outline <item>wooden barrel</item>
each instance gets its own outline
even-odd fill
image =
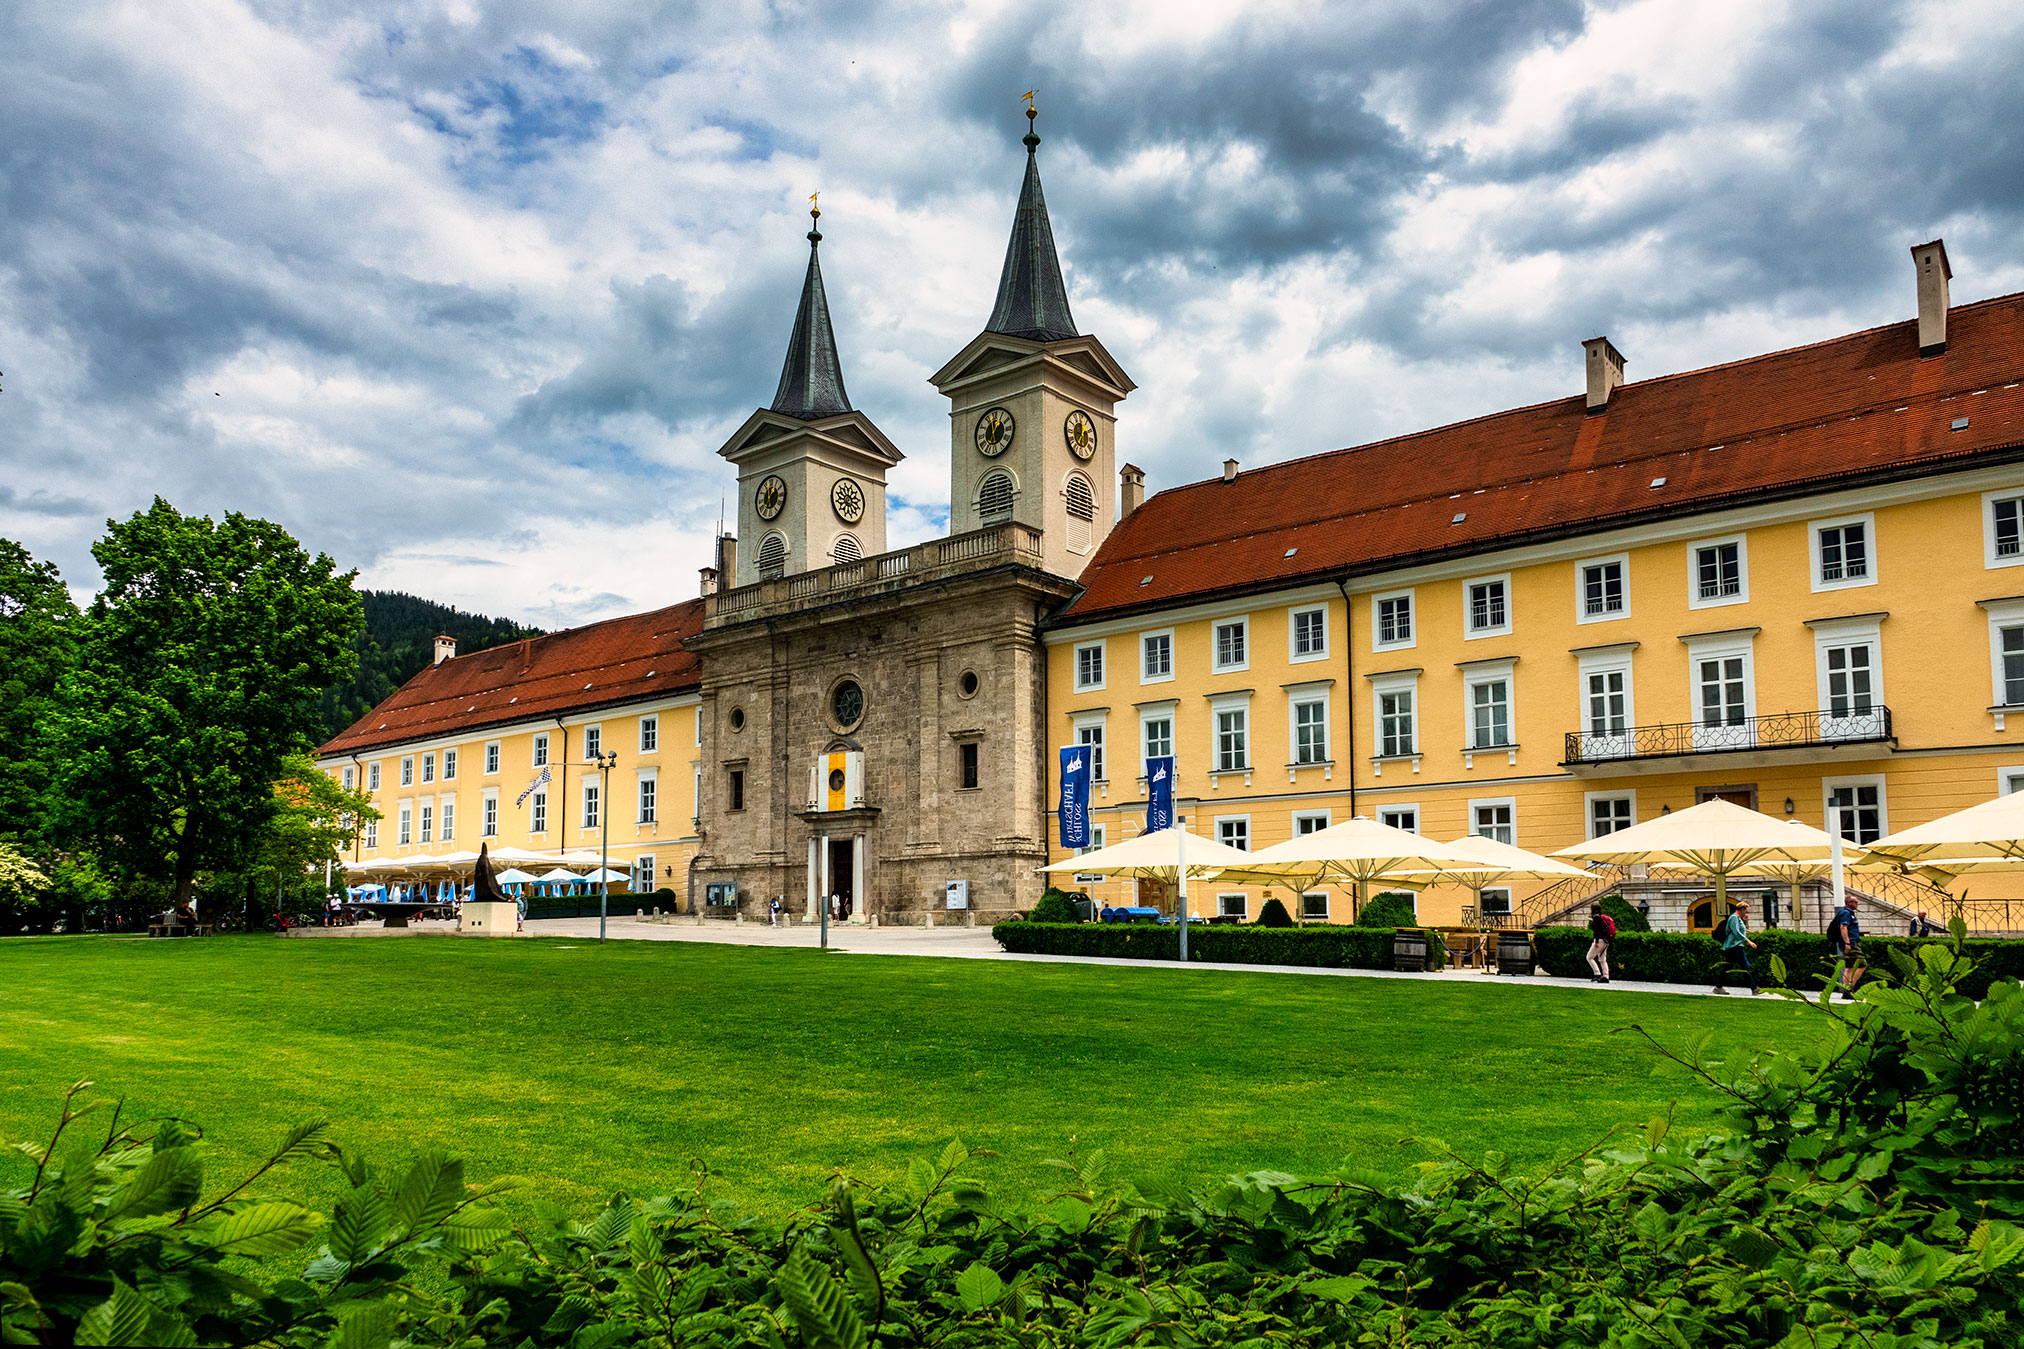
[[[1424,972],[1427,968],[1428,939],[1425,932],[1415,929],[1395,929],[1394,948],[1394,969],[1403,972]]]
[[[1498,970],[1500,974],[1530,976],[1534,971],[1534,955],[1529,933],[1521,930],[1499,931],[1497,942],[1497,954]]]

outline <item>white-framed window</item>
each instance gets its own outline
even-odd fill
[[[2000,708],[2024,706],[2024,599],[1990,602],[1984,606],[1988,614],[1993,691],[1993,706]]]
[[[1861,620],[1815,624],[1817,685],[1823,737],[1833,739],[1865,738],[1883,735],[1883,696],[1879,620]]]
[[[1508,887],[1498,886],[1481,889],[1478,894],[1479,913],[1484,917],[1507,916],[1512,912],[1512,892]]]
[[[643,772],[639,777],[637,787],[637,823],[644,825],[651,825],[657,823],[657,773]]]
[[[1843,839],[1860,846],[1872,843],[1889,832],[1884,778],[1880,775],[1825,779],[1823,785],[1824,808],[1840,808],[1839,824]]]
[[[1251,844],[1251,818],[1248,814],[1236,816],[1219,816],[1215,819],[1218,841],[1228,847],[1242,851],[1249,851]]]
[[[419,845],[429,845],[433,840],[434,805],[425,801],[419,808]]]
[[[1138,637],[1141,660],[1141,684],[1169,682],[1174,678],[1174,634],[1172,628],[1159,631],[1139,633]]]
[[[440,840],[446,844],[455,840],[455,820],[456,810],[454,798],[443,798],[439,804],[440,820]]]
[[[1874,514],[1866,513],[1837,519],[1812,521],[1809,525],[1811,588],[1815,593],[1877,584]]]
[[[1332,821],[1332,812],[1328,810],[1295,811],[1291,817],[1293,837],[1301,837],[1329,828]]]
[[[1314,921],[1327,922],[1329,918],[1329,897],[1327,891],[1306,891],[1301,894],[1299,918],[1305,921]]]
[[[1577,621],[1581,623],[1611,621],[1631,616],[1628,589],[1628,554],[1618,554],[1608,557],[1591,559],[1577,564]]]
[[[1464,669],[1465,700],[1467,711],[1465,743],[1471,750],[1506,749],[1516,745],[1513,702],[1513,660],[1472,664]]]
[[[1754,745],[1754,670],[1753,643],[1749,637],[1723,636],[1689,642],[1690,696],[1694,720],[1693,739],[1696,750],[1744,748]]]
[[[1372,682],[1376,736],[1376,758],[1402,758],[1420,754],[1417,730],[1417,672],[1373,678]]]
[[[1983,498],[1983,517],[1985,537],[1985,566],[1991,568],[2024,565],[2024,490],[2012,488],[1985,494]]]
[[[532,833],[539,834],[544,833],[546,828],[547,802],[547,792],[543,789],[534,793],[531,799],[531,819],[530,828]]]
[[[381,788],[382,766],[380,762],[376,761],[367,765],[367,790],[377,792]]]
[[[1629,828],[1636,823],[1636,807],[1635,792],[1591,792],[1584,795],[1588,839],[1594,839]]]
[[[355,780],[355,766],[347,765],[342,768],[342,787],[348,791],[353,789]]]
[[[1579,677],[1581,757],[1586,760],[1630,757],[1634,749],[1632,731],[1635,725],[1635,704],[1632,668],[1633,645],[1625,645],[1579,654]]]
[[[489,839],[498,837],[498,820],[499,802],[497,789],[490,789],[483,795],[481,808],[482,820],[482,837]]]
[[[443,751],[443,780],[448,782],[457,780],[459,755],[457,749],[451,748]]]
[[[421,755],[421,782],[426,784],[435,782],[436,755],[432,752]]]
[[[1106,716],[1102,713],[1087,713],[1077,715],[1074,719],[1074,744],[1090,748],[1090,770],[1092,783],[1106,781],[1105,742]]]
[[[372,850],[377,848],[377,838],[378,820],[366,820],[364,826],[364,832],[362,843],[363,849]]]
[[[598,813],[600,801],[599,782],[594,779],[583,781],[582,788],[583,801],[582,808],[582,829],[595,829],[598,825]]]
[[[547,765],[549,761],[549,735],[545,732],[534,735],[532,742],[532,766],[537,768]]]
[[[405,756],[400,759],[400,772],[399,785],[403,787],[414,785],[415,761],[414,756]]]
[[[1099,690],[1105,688],[1105,643],[1100,640],[1076,643],[1074,650],[1075,668],[1075,686],[1077,690]]]
[[[1249,771],[1251,764],[1249,749],[1248,702],[1246,698],[1212,703],[1215,772],[1221,773]]]
[[[1217,895],[1219,916],[1227,917],[1246,918],[1248,911],[1248,896],[1241,892],[1224,892]]]
[[[601,725],[591,725],[583,728],[583,759],[588,761],[600,757],[602,748]]]
[[[1290,763],[1296,765],[1319,765],[1331,762],[1329,736],[1328,692],[1326,688],[1289,690]]]
[[[2000,767],[1997,772],[1998,795],[2009,795],[2024,789],[2024,765]]]
[[[638,855],[633,865],[631,887],[636,894],[648,894],[654,890],[657,871],[655,855]]]
[[[700,806],[702,775],[702,769],[700,764],[694,764],[693,769],[692,798],[692,819],[700,822]]]
[[[1411,833],[1419,833],[1420,807],[1416,804],[1395,804],[1379,808],[1378,819],[1384,825]]]
[[[412,826],[413,818],[412,803],[403,800],[398,807],[397,817],[398,821],[397,846],[409,846],[412,841]]]
[[[1170,705],[1164,707],[1140,709],[1142,759],[1173,756],[1174,752],[1174,708]]]
[[[1469,640],[1512,633],[1512,616],[1509,573],[1501,576],[1475,578],[1463,584],[1464,607],[1464,636]]]
[[[1742,534],[1728,538],[1707,540],[1693,544],[1689,549],[1689,608],[1700,609],[1748,602],[1749,596],[1747,540]]]
[[[638,752],[643,754],[657,752],[658,744],[658,716],[642,716],[639,721],[638,742]]]
[[[1213,625],[1212,638],[1212,670],[1215,674],[1248,670],[1248,616],[1215,621]]]
[[[1510,845],[1516,845],[1515,826],[1515,799],[1510,797],[1473,799],[1469,803],[1471,827],[1470,833]]]
[[[1088,826],[1089,843],[1084,847],[1073,850],[1076,856],[1086,855],[1107,846],[1107,823],[1092,822]]]
[[[501,762],[501,742],[495,740],[486,742],[484,749],[484,775],[495,775],[500,772]]]
[[[1416,645],[1415,595],[1412,589],[1373,595],[1373,650],[1378,651],[1410,648]]]
[[[1294,663],[1325,660],[1329,655],[1328,610],[1326,603],[1292,608],[1289,612],[1289,660]]]

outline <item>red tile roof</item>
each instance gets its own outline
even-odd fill
[[[421,671],[370,713],[321,748],[322,755],[342,755],[396,743],[474,732],[487,727],[633,702],[699,689],[701,660],[681,643],[702,630],[704,601],[696,599],[662,609],[614,619],[452,658]]]
[[[1115,528],[1082,575],[1083,592],[1057,620],[1065,624],[1507,548],[1516,544],[1861,482],[1936,472],[2017,453],[2024,428],[2024,294],[1954,308],[1943,355],[1919,359],[1916,320],[1716,367],[1626,384],[1613,391],[1606,412],[1588,417],[1582,395],[1353,448],[1333,451],[1157,493]]]

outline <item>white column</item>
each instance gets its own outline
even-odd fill
[[[819,857],[821,882],[818,901],[826,906],[834,889],[831,872],[830,838],[826,832],[819,836]]]
[[[809,840],[808,849],[806,887],[806,903],[805,922],[814,923],[820,919],[817,906],[819,902],[818,882],[819,878],[818,863],[818,839],[812,835]]]
[[[852,838],[852,883],[854,902],[853,922],[869,922],[867,899],[865,892],[865,855],[866,835],[859,833]]]

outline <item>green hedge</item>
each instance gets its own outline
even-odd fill
[[[1372,897],[1362,905],[1355,919],[1355,926],[1368,928],[1418,927],[1415,898],[1412,894],[1401,892],[1384,892]]]
[[[1189,929],[1189,951],[1191,962],[1290,965],[1335,968],[1391,969],[1393,933],[1389,930],[1342,927],[1273,928],[1193,924]],[[1009,952],[1174,961],[1178,953],[1177,930],[1171,925],[1131,924],[1049,924],[1029,922],[997,924],[992,933],[1003,949]]]
[[[1604,913],[1616,923],[1618,932],[1648,932],[1652,930],[1648,918],[1620,895],[1613,894],[1603,898],[1600,903]]]
[[[1719,945],[1709,935],[1700,933],[1620,931],[1609,956],[1613,975],[1624,980],[1684,984],[1711,984],[1721,961]],[[1787,986],[1804,991],[1817,991],[1833,969],[1835,959],[1825,935],[1776,929],[1752,933],[1758,949],[1749,953],[1760,984],[1773,985],[1769,958],[1777,955],[1785,965]],[[1978,999],[1986,996],[1991,983],[2000,978],[2024,979],[2024,940],[1968,939],[1963,950],[1976,968],[1959,982],[1960,992]],[[1586,927],[1546,927],[1534,932],[1533,943],[1541,969],[1558,977],[1587,977],[1585,954],[1591,939]],[[1894,970],[1889,951],[1908,952],[1941,938],[1918,941],[1905,937],[1865,936],[1859,945],[1868,966]]]

